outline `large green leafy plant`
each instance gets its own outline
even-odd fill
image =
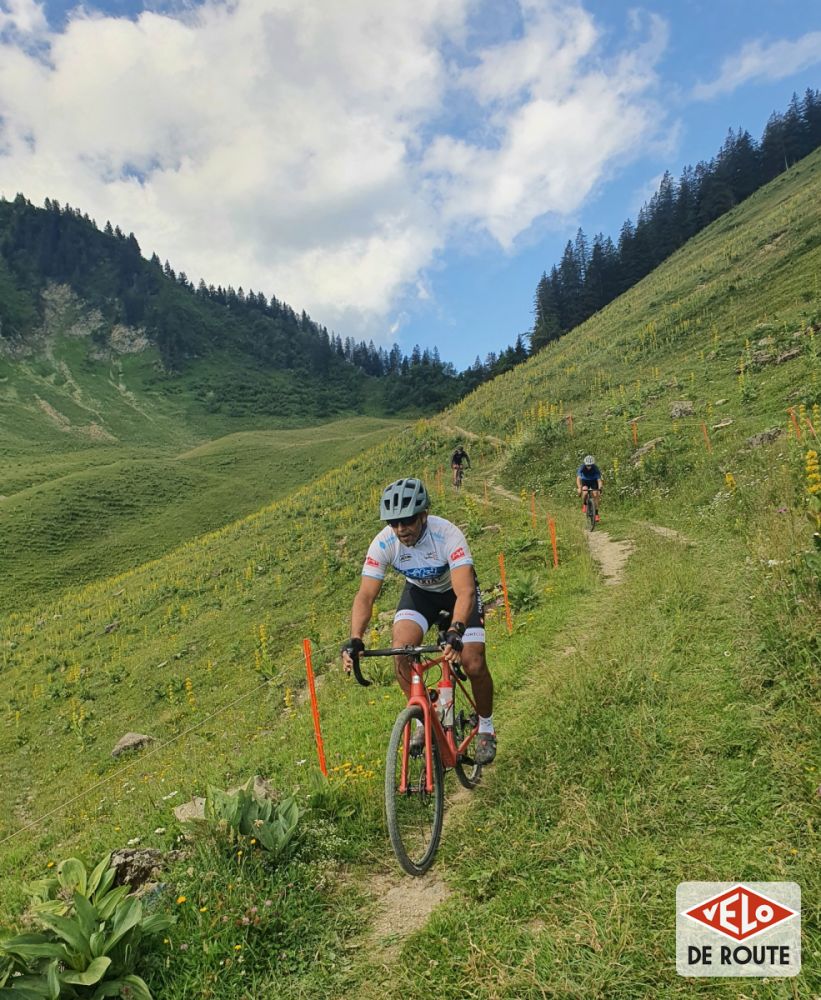
[[[144,950],[144,939],[167,930],[171,920],[159,914],[144,915],[141,901],[129,895],[130,885],[114,886],[116,871],[110,865],[110,856],[106,856],[89,874],[84,864],[76,858],[68,858],[58,866],[55,876],[35,882],[30,888],[32,916],[44,931],[17,935],[0,941],[0,997],[57,999],[126,997],[136,1000],[151,1000],[151,994],[145,982],[135,971]]]
[[[277,803],[253,792],[253,777],[245,786],[233,792],[228,792],[212,786],[208,786],[204,811],[205,819],[219,830],[227,832],[233,842],[240,836],[253,840],[268,851],[274,859],[284,855],[296,834],[301,812],[294,798],[290,796]]]

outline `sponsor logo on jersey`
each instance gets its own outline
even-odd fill
[[[436,567],[410,567],[403,572],[406,577],[415,581],[432,581],[442,576],[447,570],[448,566],[438,566]]]
[[[365,564],[367,566],[379,568],[381,564],[375,559],[369,555],[366,557]]]
[[[461,546],[456,549],[450,554],[450,560],[455,561],[459,559],[464,558],[466,554],[464,547]]]

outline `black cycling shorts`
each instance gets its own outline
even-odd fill
[[[422,629],[423,634],[436,624],[441,611],[445,611],[451,616],[456,602],[456,595],[453,590],[438,592],[426,590],[410,583],[406,582],[398,603],[394,621],[409,620],[416,622]],[[477,579],[474,608],[466,625],[466,630],[462,640],[465,643],[485,643],[484,607]]]

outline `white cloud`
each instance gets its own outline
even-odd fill
[[[724,60],[718,78],[710,83],[697,85],[693,90],[693,98],[700,100],[708,100],[720,94],[729,93],[751,80],[780,80],[821,62],[821,31],[812,31],[793,41],[778,41],[767,44],[759,40],[746,43],[738,53]]]
[[[15,38],[18,42],[23,39],[32,40],[46,31],[47,23],[42,4],[38,3],[34,0],[5,0],[4,9],[0,8],[0,37],[6,36]]]
[[[602,56],[600,33],[592,16],[573,0],[520,0],[521,30],[474,52],[464,47],[481,9],[479,0],[355,0],[342,5],[309,0],[211,0],[177,14],[145,12],[133,21],[78,6],[62,30],[49,29],[34,0],[0,0],[0,190],[8,198],[20,190],[37,203],[50,196],[135,232],[146,252],[154,251],[192,278],[273,293],[344,334],[377,336],[394,325],[404,302],[424,302],[429,294],[425,273],[447,249],[484,232],[507,249],[542,215],[573,213],[608,170],[654,140],[654,63],[666,43],[665,24],[652,17],[635,48]]]

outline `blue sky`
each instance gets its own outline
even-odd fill
[[[127,0],[78,6],[60,1],[0,0],[0,192],[8,198],[21,191],[37,204],[49,196],[135,232],[146,255],[154,251],[192,279],[272,293],[344,336],[433,347],[460,367],[504,346],[531,327],[534,286],[578,229],[616,235],[625,217],[634,217],[662,173],[714,155],[731,125],[759,136],[771,111],[784,109],[792,93],[821,85],[821,5],[815,0],[659,0],[639,6],[608,0],[398,0],[243,0],[146,6]]]

